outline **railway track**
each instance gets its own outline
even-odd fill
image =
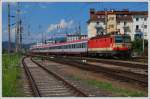
[[[59,57],[60,59],[61,58],[65,58],[73,60],[82,60],[80,59],[85,60],[92,62],[96,62],[105,63],[113,65],[118,65],[119,66],[132,68],[143,69],[148,70],[148,65],[149,64],[145,63],[136,62],[135,58],[134,61],[126,61],[122,60],[110,59],[103,59],[97,58],[83,57],[77,57],[63,56],[59,56]],[[34,56],[39,57],[50,58],[48,56],[36,55],[33,56],[36,57]],[[58,57],[57,55],[53,57]]]
[[[133,84],[133,82],[138,84],[142,86],[143,87],[147,87],[148,85],[148,75],[142,74],[138,74],[133,72],[125,71],[118,70],[110,68],[106,68],[102,66],[92,65],[93,64],[82,63],[78,61],[71,59],[73,60],[65,59],[64,57],[62,61],[61,58],[51,58],[53,59],[49,59],[58,63],[70,65],[71,66],[75,66],[79,68],[84,69],[91,71],[103,73],[108,76],[113,78],[128,82],[132,82]]]
[[[94,58],[84,57],[81,59],[84,59],[88,61],[95,62],[105,63],[110,64],[116,65],[124,67],[134,68],[143,69],[147,69],[148,71],[148,64],[144,63],[136,62],[136,60],[133,61],[135,62],[131,61],[118,60],[110,59],[104,59]],[[80,57],[68,57],[70,59],[74,59],[79,60],[82,58]]]
[[[74,96],[87,97],[88,95],[83,92],[75,87],[71,84],[58,75],[51,71],[46,69],[46,68],[43,67],[39,64],[34,61],[30,58],[29,57],[25,57],[22,59],[22,63],[24,67],[24,68],[29,80],[35,97],[51,97],[49,96],[53,97],[68,96]]]

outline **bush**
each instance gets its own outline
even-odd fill
[[[135,39],[132,43],[132,51],[138,53],[139,54],[143,54],[143,39],[139,38]],[[144,48],[144,53],[148,53],[148,49],[147,51],[148,47],[148,41],[146,40],[144,40],[144,46],[145,50]]]

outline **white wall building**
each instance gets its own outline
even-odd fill
[[[148,31],[148,25],[147,27],[148,23],[147,21],[148,17],[147,15],[134,15],[132,16],[133,18],[133,29],[132,34],[133,32],[134,37],[137,36],[143,36],[143,32],[144,34],[144,39],[148,39],[148,33],[147,35]]]

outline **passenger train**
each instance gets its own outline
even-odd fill
[[[114,56],[123,57],[121,56],[129,57],[131,52],[131,42],[130,37],[129,35],[113,34],[115,35],[111,34],[113,35],[107,35],[97,36],[90,39],[86,39],[70,41],[69,42],[57,43],[50,43],[39,45],[35,45],[30,48],[30,52],[33,54],[53,55],[74,55],[91,56]]]

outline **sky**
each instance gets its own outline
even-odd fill
[[[96,10],[105,10],[103,9],[112,10],[110,9],[119,10],[128,9],[132,11],[148,11],[148,3],[146,2],[56,2],[58,3],[52,2],[20,2],[19,4],[15,2],[9,4],[11,9],[10,11],[11,15],[16,16],[16,11],[19,6],[20,11],[21,9],[20,18],[22,19],[23,33],[23,43],[31,43],[40,42],[42,39],[42,33],[44,38],[44,39],[48,39],[58,37],[63,37],[67,34],[66,33],[70,34],[74,34],[78,29],[79,25],[80,25],[82,34],[87,34],[87,22],[89,19],[89,11],[92,7]],[[2,41],[8,41],[8,29],[7,31],[8,25],[8,18],[8,14],[7,3],[3,1],[2,6]],[[14,42],[15,40],[15,27],[13,24],[11,27],[11,41]],[[11,18],[11,24],[15,23],[16,19],[17,18]]]

